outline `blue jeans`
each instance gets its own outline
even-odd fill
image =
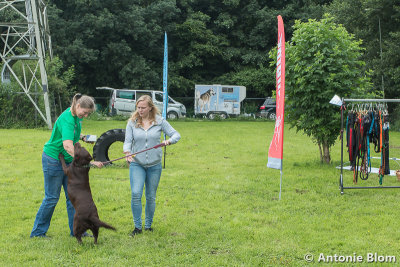
[[[45,236],[48,230],[52,216],[59,199],[60,195],[61,187],[63,186],[66,198],[66,202],[68,217],[70,231],[70,235],[73,236],[73,221],[75,210],[73,206],[68,197],[67,188],[67,183],[68,177],[63,173],[61,162],[58,160],[54,159],[43,152],[42,157],[42,165],[44,176],[44,184],[45,196],[39,209],[37,213],[33,228],[30,237]]]
[[[150,228],[152,224],[155,211],[155,207],[156,193],[160,179],[162,168],[160,163],[156,165],[149,167],[143,167],[139,164],[135,162],[130,162],[130,178],[131,194],[131,206],[135,228],[142,229],[142,205],[141,200],[143,192],[143,188],[145,184],[145,195],[146,199],[145,212],[145,228]]]

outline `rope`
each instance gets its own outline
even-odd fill
[[[130,156],[136,156],[136,155],[152,149],[155,149],[160,147],[164,147],[166,145],[163,143],[161,143],[153,147],[139,151],[122,157],[115,159],[104,162],[103,163],[102,161],[103,165],[108,164],[112,162],[126,158]]]
[[[155,149],[160,147],[164,147],[165,145],[164,143],[160,143],[150,148],[145,149],[128,155],[126,155],[122,157],[107,161],[103,162],[103,166],[106,165],[110,164],[112,162],[116,161],[132,156],[136,156],[136,155],[152,149]],[[83,166],[81,167],[85,167],[89,168],[94,165],[90,165]]]

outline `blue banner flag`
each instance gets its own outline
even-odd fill
[[[162,116],[165,120],[167,117],[168,97],[167,83],[168,73],[168,52],[167,35],[165,31],[164,53],[163,73],[163,107]]]

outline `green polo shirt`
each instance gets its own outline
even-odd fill
[[[73,116],[69,108],[67,108],[58,118],[55,123],[50,139],[44,146],[44,152],[49,156],[53,158],[58,160],[59,153],[63,154],[67,163],[72,162],[73,158],[67,153],[63,146],[63,141],[68,140],[72,140],[74,144],[80,140],[81,129],[82,119],[80,119],[76,116]]]

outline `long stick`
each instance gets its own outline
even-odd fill
[[[101,163],[106,164],[107,164],[112,162],[126,158],[130,156],[133,156],[137,154],[142,153],[149,150],[154,149],[165,146],[164,142],[159,144],[153,147],[143,150],[127,155],[116,159],[111,160],[104,162]]]

